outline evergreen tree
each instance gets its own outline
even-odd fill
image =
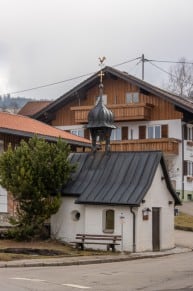
[[[39,139],[35,136],[29,140],[29,142],[22,141],[20,145],[13,150],[9,144],[8,150],[1,155],[0,160],[0,184],[5,188],[12,193],[14,198],[18,201],[16,224],[14,231],[13,236],[19,239],[29,239],[41,237],[44,230],[44,223],[52,214],[56,213],[60,205],[61,191],[63,187],[70,177],[71,173],[75,170],[75,166],[71,165],[68,160],[68,156],[70,151],[69,146],[59,138],[58,143],[49,143],[42,139]]]

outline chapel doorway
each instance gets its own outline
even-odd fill
[[[154,207],[156,208],[152,208],[152,239],[153,251],[159,251],[160,249],[160,208]]]

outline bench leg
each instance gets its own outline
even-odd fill
[[[76,248],[79,249],[84,250],[84,244],[80,242],[77,242],[76,244]]]
[[[113,244],[108,244],[107,246],[107,250],[108,252],[111,248],[112,252],[115,252],[115,245]]]

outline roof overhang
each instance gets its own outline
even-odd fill
[[[152,85],[151,84],[132,76],[125,72],[122,72],[116,69],[106,66],[103,70],[105,74],[105,78],[119,78],[134,85],[139,87],[139,88],[144,90],[149,93],[155,95],[164,99],[170,102],[176,106],[177,110],[184,112],[185,111],[193,115],[193,104],[186,99]],[[84,98],[86,90],[98,84],[98,71],[92,75],[92,76],[85,80],[63,95],[46,107],[40,111],[33,115],[33,118],[41,120],[45,120],[45,116],[48,114],[52,114],[56,111],[62,106],[77,98]]]
[[[91,144],[78,141],[75,141],[70,139],[66,139],[59,136],[58,137],[54,137],[52,136],[35,133],[22,131],[13,129],[1,128],[0,129],[0,133],[6,134],[23,137],[28,138],[30,138],[34,136],[35,135],[39,138],[40,138],[44,139],[48,141],[57,142],[59,138],[60,138],[66,142],[67,143],[71,145],[73,145],[81,147],[86,147],[91,148]]]

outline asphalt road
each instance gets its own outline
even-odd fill
[[[162,290],[188,291],[193,290],[193,252],[151,259],[144,259],[133,261],[129,261],[125,262],[87,265],[62,267],[26,268],[7,268],[0,270],[0,291],[21,291],[25,290],[36,291],[69,291],[83,290],[110,291],[122,291],[139,290],[150,291],[154,290],[164,291]]]

